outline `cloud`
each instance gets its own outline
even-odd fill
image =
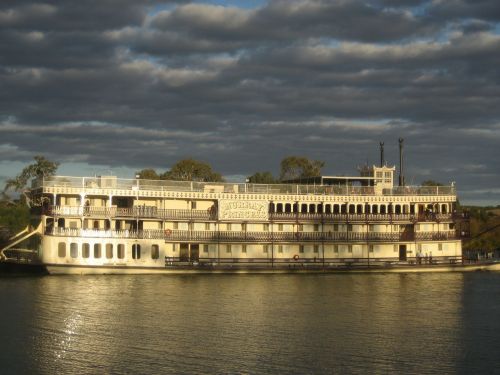
[[[126,1],[119,3],[109,0],[87,2],[59,1],[1,1],[0,5],[0,155],[5,161],[26,162],[38,153],[61,162],[164,170],[185,156],[206,160],[225,175],[248,175],[258,170],[278,171],[280,159],[289,155],[302,155],[326,161],[325,173],[354,174],[356,165],[378,162],[378,141],[385,141],[387,162],[396,164],[398,136],[406,138],[407,180],[416,183],[431,178],[444,182],[455,181],[472,202],[475,193],[486,190],[490,200],[500,199],[494,188],[499,185],[498,144],[500,133],[500,77],[497,64],[500,60],[500,34],[495,1],[480,1],[308,0],[271,0],[255,8],[225,7],[209,2],[182,2]]]

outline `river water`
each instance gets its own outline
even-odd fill
[[[180,374],[284,374],[391,373],[435,374],[452,373],[500,373],[500,273],[475,273],[393,274],[228,275],[80,276],[0,277],[0,374]]]

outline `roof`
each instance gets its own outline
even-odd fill
[[[359,182],[361,183],[367,181],[372,181],[376,178],[372,176],[368,177],[354,176],[316,176],[314,177],[307,177],[283,181],[285,183],[311,184],[322,185],[341,185],[346,184],[349,182]]]

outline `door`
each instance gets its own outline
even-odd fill
[[[399,245],[399,260],[402,261],[406,261],[407,259],[407,246],[405,245]]]
[[[179,254],[179,261],[182,262],[189,262],[189,244],[185,243],[181,243],[180,245]]]
[[[193,262],[198,262],[199,260],[199,244],[191,244],[190,251],[190,261]]]
[[[400,228],[400,240],[403,241],[414,241],[415,236],[414,233],[414,225],[410,224],[406,224],[408,225],[401,225]]]

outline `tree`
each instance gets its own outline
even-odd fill
[[[162,179],[161,178],[154,169],[148,168],[150,169],[144,169],[135,173],[138,175],[140,179],[158,180]]]
[[[267,172],[257,172],[253,174],[254,175],[248,177],[248,182],[252,183],[261,184],[273,184],[277,183],[276,179],[274,177],[270,172],[266,171]]]
[[[421,183],[422,186],[445,186],[441,183],[437,182],[433,180],[426,180]]]
[[[220,173],[214,172],[209,164],[204,162],[191,159],[184,159],[178,162],[167,172],[160,176],[164,179],[183,181],[189,181],[212,182],[222,182],[224,181]]]
[[[25,190],[28,184],[32,179],[37,178],[41,178],[45,177],[52,176],[56,173],[59,163],[50,161],[42,156],[34,156],[35,163],[29,165],[23,169],[19,175],[12,179],[8,179],[4,188],[4,193],[10,190],[16,191],[21,193],[26,199],[26,203],[30,206],[30,200]]]
[[[301,178],[320,176],[321,174],[321,169],[324,167],[325,163],[321,161],[315,160],[311,160],[305,157],[295,156],[290,156],[285,158],[281,162],[281,169],[280,180],[283,181],[296,179]]]
[[[17,232],[26,227],[30,222],[30,211],[28,207],[20,202],[0,202],[0,227],[5,229],[0,232],[5,233],[5,237],[12,234]],[[4,241],[8,238],[3,238]]]

